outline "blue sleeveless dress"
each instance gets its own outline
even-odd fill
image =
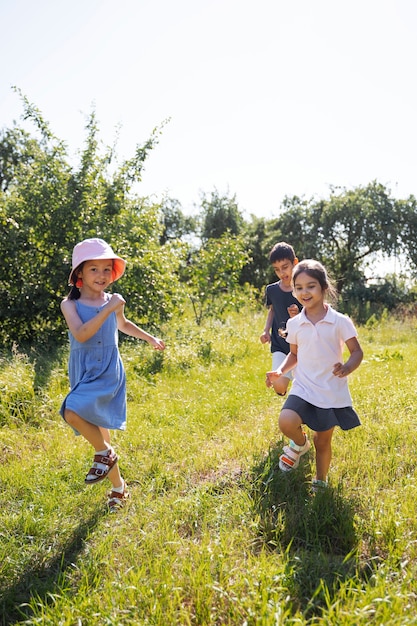
[[[113,312],[106,320],[96,334],[84,343],[79,343],[69,331],[70,347],[70,353],[68,369],[71,390],[63,401],[60,411],[63,418],[65,409],[71,410],[87,421],[95,425],[109,429],[126,430],[126,377],[118,346],[118,334],[116,314]],[[76,300],[76,309],[81,321],[86,322],[93,318],[107,303],[99,307],[88,306]]]

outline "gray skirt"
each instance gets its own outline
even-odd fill
[[[336,426],[338,426],[344,430],[349,430],[361,425],[360,419],[357,414],[351,406],[340,408],[320,408],[315,406],[304,400],[298,396],[290,394],[281,409],[289,409],[297,413],[302,420],[302,423],[306,425],[312,430],[318,432],[326,431]]]

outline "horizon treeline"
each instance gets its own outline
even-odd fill
[[[38,109],[19,92],[23,108],[22,123],[0,130],[0,216],[1,238],[0,271],[0,346],[4,349],[36,343],[57,344],[67,336],[59,304],[68,291],[67,283],[73,246],[86,237],[103,237],[128,262],[126,275],[113,287],[126,297],[130,317],[145,327],[156,328],[186,308],[191,309],[197,325],[207,316],[222,316],[227,310],[262,301],[266,284],[274,280],[267,257],[274,243],[284,240],[292,244],[299,258],[316,258],[323,262],[336,283],[339,294],[339,308],[362,322],[400,306],[411,306],[416,297],[414,281],[417,270],[417,206],[415,197],[396,199],[386,187],[376,181],[351,189],[331,187],[327,199],[288,197],[279,205],[276,216],[268,219],[251,215],[245,220],[234,194],[220,194],[217,189],[202,194],[194,216],[185,215],[178,199],[167,197],[156,203],[140,195],[140,182],[148,154],[156,148],[163,125],[154,129],[147,140],[138,144],[132,158],[119,162],[114,149],[101,146],[95,112],[91,113],[86,125],[86,137],[77,165],[71,164],[65,143],[54,135]],[[376,259],[400,256],[409,259],[408,276],[392,274],[370,280]]]

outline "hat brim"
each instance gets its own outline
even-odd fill
[[[81,265],[85,262],[91,260],[95,260],[110,259],[113,261],[112,276],[112,283],[116,281],[122,277],[125,271],[126,265],[126,261],[118,257],[108,257],[107,255],[103,255],[92,259],[85,259],[75,268],[71,272],[69,276],[69,285],[73,287],[76,283],[77,279],[76,273]]]

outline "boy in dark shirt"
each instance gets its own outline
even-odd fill
[[[272,370],[277,370],[290,350],[285,338],[287,320],[300,312],[301,306],[293,295],[292,276],[293,267],[298,263],[293,247],[285,242],[279,242],[272,247],[269,256],[270,263],[279,280],[267,286],[266,291],[266,304],[269,308],[264,329],[260,337],[262,343],[270,343],[272,356]],[[275,392],[279,395],[285,396],[291,377],[291,371],[277,379],[273,385]]]

